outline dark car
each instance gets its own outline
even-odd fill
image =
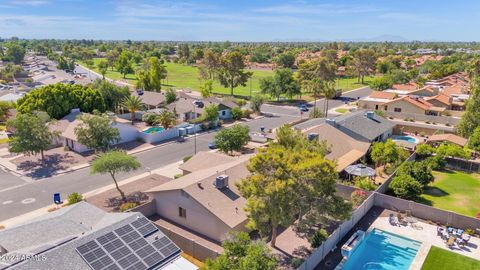
[[[308,112],[309,110],[307,106],[305,105],[307,104],[302,104],[298,106],[299,110],[303,112]]]
[[[216,149],[216,145],[215,142],[212,142],[208,143],[208,148],[214,150],[212,149]]]

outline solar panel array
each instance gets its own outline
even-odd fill
[[[145,217],[141,217],[133,222],[105,234],[76,248],[77,251],[91,268],[95,270],[143,270],[154,269],[167,261],[174,255],[180,253],[180,249],[169,239],[163,235],[151,243],[144,239],[159,230]]]

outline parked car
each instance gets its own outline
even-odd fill
[[[208,148],[214,150],[212,149],[216,149],[216,145],[215,142],[209,142],[208,144]]]
[[[302,104],[298,106],[299,110],[303,112],[308,112],[309,110],[306,104]]]

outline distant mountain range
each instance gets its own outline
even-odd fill
[[[295,38],[287,39],[277,39],[271,41],[275,42],[331,42],[335,41],[340,42],[383,42],[387,41],[394,42],[408,42],[412,40],[410,40],[401,36],[391,35],[390,35],[384,34],[386,35],[382,35],[374,37],[369,38],[341,39],[330,40],[324,39],[299,39]]]

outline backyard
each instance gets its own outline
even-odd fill
[[[480,261],[458,254],[451,252],[447,250],[432,246],[423,265],[421,269],[424,270],[443,270],[441,269],[450,270],[467,270],[480,269]]]
[[[188,88],[195,91],[199,90],[202,83],[199,78],[199,71],[197,67],[193,66],[169,62],[164,63],[168,72],[167,77],[164,81],[165,87],[175,87],[179,89]],[[234,94],[239,95],[247,96],[260,92],[260,79],[265,77],[272,76],[274,72],[271,70],[247,70],[253,72],[253,75],[246,86],[240,86],[234,89]],[[341,78],[336,81],[336,88],[346,91],[361,87],[366,85],[357,82],[357,78]],[[213,85],[214,93],[230,94],[230,89],[223,87],[216,80]],[[106,74],[106,77],[116,80],[123,80],[123,75],[118,72],[109,68]],[[126,78],[129,83],[135,84],[136,80],[136,76],[133,74],[128,74]],[[95,67],[92,69],[98,73],[98,64],[102,58],[94,58]],[[367,77],[365,79],[365,84],[367,84],[371,78]],[[307,98],[307,100],[313,100],[313,98]],[[83,62],[79,64],[86,66]],[[138,67],[135,66],[134,69]]]
[[[427,204],[437,208],[453,211],[465,215],[475,217],[480,211],[480,175],[476,174],[472,174],[456,171],[447,171],[441,172],[435,171],[434,174],[435,179],[433,183],[430,184],[421,196],[421,203]]]

